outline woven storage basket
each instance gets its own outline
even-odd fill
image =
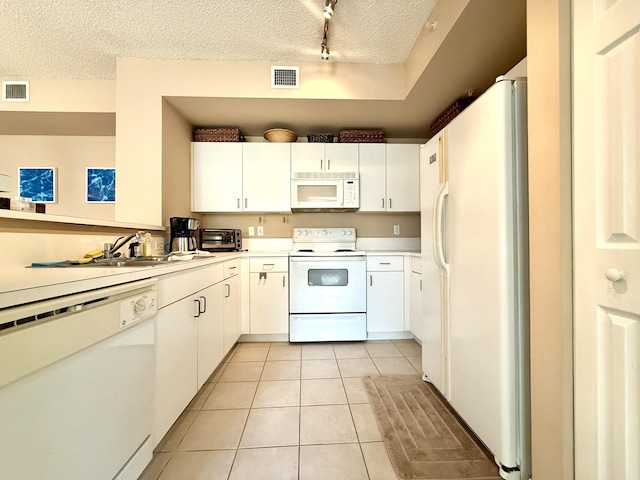
[[[372,129],[370,130],[340,130],[339,135],[339,142],[344,143],[380,143],[384,142],[384,130],[380,129]]]
[[[309,143],[332,143],[334,138],[334,135],[330,133],[313,133],[306,136]]]
[[[274,128],[268,130],[264,132],[263,136],[267,141],[272,142],[296,142],[298,137],[296,133],[290,130],[282,128]]]
[[[438,116],[430,126],[430,132],[432,136],[434,135],[449,123],[469,105],[470,105],[475,98],[473,97],[465,97],[457,100]]]
[[[194,142],[236,142],[245,141],[245,137],[243,136],[238,128],[213,128],[197,127],[193,129]]]

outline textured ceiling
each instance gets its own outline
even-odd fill
[[[320,62],[324,0],[111,0],[0,0],[0,76],[13,77],[115,79],[116,57],[172,59],[291,62]],[[395,1],[363,0],[340,0],[330,23],[329,40],[332,61],[353,63],[396,64],[405,61],[435,4],[435,0],[407,0]]]

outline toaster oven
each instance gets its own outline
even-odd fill
[[[242,250],[242,237],[240,229],[223,229],[203,228],[199,230],[200,250],[211,251],[238,251]]]

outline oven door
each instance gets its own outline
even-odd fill
[[[336,257],[326,256],[298,257],[290,256],[290,313],[355,313],[366,312],[366,256],[342,256]]]

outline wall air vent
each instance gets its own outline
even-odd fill
[[[299,67],[281,66],[271,66],[271,88],[290,88],[295,89],[299,88]]]
[[[2,101],[11,102],[29,102],[29,81],[2,81]]]

